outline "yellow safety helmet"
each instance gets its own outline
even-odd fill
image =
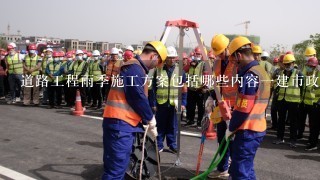
[[[152,41],[148,43],[147,42],[146,46],[149,45],[156,49],[157,53],[159,54],[162,61],[163,63],[166,60],[167,56],[167,49],[164,44],[160,41]]]
[[[311,56],[316,54],[316,51],[314,47],[307,47],[305,51],[305,56]]]
[[[262,50],[260,46],[256,45],[255,44],[252,48],[253,53],[257,54],[261,54],[262,52]]]
[[[229,40],[226,36],[222,34],[217,34],[219,35],[215,35],[212,39],[211,43],[211,47],[213,50],[213,54],[216,56],[220,54],[226,49],[229,44]]]
[[[292,54],[286,54],[283,59],[283,64],[286,64],[291,63],[296,61],[294,55]]]
[[[239,36],[235,38],[230,42],[229,49],[230,55],[231,55],[236,51],[242,47],[249,44],[252,48],[252,44],[248,38],[241,36]]]

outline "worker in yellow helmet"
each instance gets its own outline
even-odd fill
[[[277,86],[279,86],[279,96],[278,94],[279,111],[278,109],[279,116],[277,134],[277,139],[272,143],[277,144],[284,144],[285,122],[287,118],[290,123],[290,142],[289,144],[291,148],[296,148],[298,119],[299,107],[303,90],[304,77],[302,73],[294,67],[295,62],[295,58],[293,54],[286,54],[283,59],[283,62],[285,69],[281,71],[280,75],[278,77],[277,82]]]
[[[255,59],[253,55],[251,42],[245,37],[239,36],[232,40],[229,46],[230,57],[229,58],[230,62],[236,64],[238,68],[238,76],[243,79],[243,83],[239,86],[236,104],[231,118],[229,127],[226,132],[226,138],[230,138],[230,136],[234,135],[234,139],[231,145],[231,164],[229,168],[229,173],[232,179],[256,179],[253,162],[256,152],[266,133],[266,127],[265,110],[267,107],[270,92],[270,80],[268,75]]]
[[[157,137],[156,119],[149,104],[148,98],[147,96],[148,86],[145,82],[145,78],[149,70],[155,68],[156,66],[167,58],[167,50],[163,43],[159,41],[155,41],[147,43],[140,56],[136,56],[137,59],[133,58],[123,63],[118,76],[122,79],[117,85],[111,87],[103,114],[103,137],[104,153],[103,157],[104,165],[104,173],[102,179],[106,180],[113,179],[124,179],[125,172],[130,162],[130,157],[135,136],[135,132],[144,132],[142,124],[149,125],[148,129],[153,138]]]

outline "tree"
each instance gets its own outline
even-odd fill
[[[306,40],[303,41],[297,44],[294,44],[292,48],[294,53],[297,60],[297,64],[302,64],[300,63],[305,62],[305,58],[304,53],[306,48],[310,46],[312,46],[316,49],[317,53],[317,59],[319,59],[320,57],[320,34],[318,33],[314,34],[316,35],[310,35],[310,39]]]
[[[271,47],[270,56],[270,61],[272,62],[274,58],[281,56],[279,55],[285,54],[285,49],[287,49],[286,47],[281,44],[275,44],[275,45]]]
[[[0,39],[0,48],[7,49],[7,42],[4,40]]]

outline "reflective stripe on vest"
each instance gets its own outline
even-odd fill
[[[265,110],[267,107],[270,94],[271,80],[270,82],[269,76],[265,70],[259,66],[254,66],[247,70],[252,72],[259,77],[259,86],[258,90],[256,94],[254,105],[248,117],[239,128],[239,129],[246,130],[250,130],[258,132],[263,132],[265,131],[267,126],[266,125]]]
[[[23,65],[22,61],[19,60],[19,55],[17,52],[13,57],[12,59],[10,55],[7,56],[8,69],[9,74],[23,74]]]
[[[167,80],[168,84],[168,86],[162,85],[158,86],[159,82],[158,81],[157,83],[157,88],[156,95],[158,104],[163,104],[167,102],[169,99],[169,103],[173,106],[175,105],[175,101],[178,100],[178,93],[179,87],[177,86],[172,86],[176,84],[177,84],[177,77],[179,73],[179,67],[177,66],[176,65],[170,79],[169,78],[167,72],[162,68],[157,68],[157,82],[158,80],[158,77],[164,78],[163,79]]]
[[[300,95],[300,88],[296,85],[298,85],[296,81],[295,83],[297,72],[297,71],[298,70],[294,69],[289,79],[289,84],[286,80],[286,82],[282,82],[284,81],[284,78],[282,78],[281,77],[283,77],[283,71],[280,73],[280,79],[279,84],[282,85],[289,86],[287,87],[281,87],[280,85],[278,100],[280,101],[284,99],[288,102],[295,102],[300,103],[301,100]]]
[[[75,61],[72,68],[74,72],[73,75],[77,75],[78,76],[82,73],[83,69],[85,66],[87,62],[86,61],[82,61],[79,65],[79,61]],[[86,70],[85,74],[80,78],[78,82],[83,82],[84,79],[82,78],[87,75],[88,75],[88,70]]]
[[[58,72],[61,66],[61,62],[60,62],[56,64],[53,63],[55,62],[51,62],[46,66],[50,66],[49,67],[50,74],[54,74],[54,73]],[[53,77],[55,78],[53,79],[48,76],[47,78],[49,82],[57,82],[57,77]],[[63,80],[62,77],[63,76],[59,76],[58,78],[58,82],[61,82]]]
[[[30,69],[32,68],[36,68],[38,63],[38,57],[37,55],[31,58],[29,57],[31,56],[27,55],[25,61],[25,66]],[[30,74],[33,76],[35,76],[39,74],[39,70],[37,71],[35,71]]]
[[[191,80],[189,80],[189,81],[191,85],[190,89],[192,90],[196,90],[201,87],[203,83],[202,82],[203,69],[205,64],[205,63],[206,62],[202,61],[198,63],[196,67],[191,66],[189,70],[189,73]]]
[[[140,115],[136,113],[128,103],[124,92],[124,88],[117,86],[112,86],[109,92],[103,116],[105,118],[114,118],[122,120],[133,126],[137,126],[141,121],[142,119]],[[141,66],[138,60],[134,59],[123,63],[123,66],[134,64]],[[145,94],[147,97],[147,87],[145,84]],[[114,74],[117,75],[119,74]]]
[[[224,74],[227,77],[228,81],[221,88],[221,93],[224,100],[232,107],[235,105],[238,92],[238,88],[239,84],[237,83],[233,83],[232,81],[232,77],[236,77],[237,69],[237,68],[235,65],[235,64],[229,62],[223,74],[221,74],[221,61],[223,60],[216,60],[214,66],[213,65],[215,76],[217,77],[221,75],[221,78]]]
[[[306,80],[308,79],[308,81],[312,82],[314,81],[312,80],[316,80],[312,78],[315,77],[316,79],[316,71],[313,71],[313,74],[309,76],[310,75],[306,75],[304,80],[304,84],[302,96],[302,100],[301,100],[304,104],[309,105],[313,105],[314,102],[316,102],[315,99],[315,87],[311,84],[307,85],[306,82],[307,84]]]
[[[100,64],[100,60],[96,61],[94,61],[94,62],[90,64],[89,70],[89,74],[92,78],[93,76],[93,82],[103,81],[102,80],[101,78],[102,74],[101,70],[99,66]]]

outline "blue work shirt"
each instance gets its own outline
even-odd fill
[[[49,63],[48,63],[46,67],[45,72],[48,76],[49,75],[51,74],[49,66],[52,62],[55,70],[55,66],[59,64],[61,62],[59,61],[53,61]],[[53,76],[57,76],[57,75],[54,75],[57,73],[54,73]],[[60,69],[57,71],[58,73],[61,68],[60,66]],[[59,76],[60,76],[59,74],[58,77]]]
[[[103,127],[105,128],[122,131],[129,132],[144,132],[142,124],[147,124],[153,117],[153,113],[151,108],[147,97],[144,92],[144,86],[146,78],[146,74],[148,70],[143,63],[139,57],[136,59],[140,62],[141,66],[134,64],[129,65],[122,67],[119,75],[123,80],[123,86],[126,99],[128,103],[135,112],[140,115],[142,119],[142,123],[140,123],[135,127],[120,119],[108,118],[104,118]]]
[[[248,71],[251,67],[260,65],[259,64],[258,61],[255,60],[238,70],[238,76],[243,78],[243,83],[239,85],[238,92],[238,94],[249,95],[256,95],[257,91],[259,87],[259,79],[258,79],[255,81],[248,81],[247,77],[252,76],[258,76],[252,72]],[[244,122],[248,117],[249,115],[249,113],[239,112],[241,111],[234,110],[232,113],[232,117],[230,121],[229,130],[232,132],[238,129]],[[260,134],[261,136],[265,135],[265,132],[257,132],[258,134],[257,133],[258,137]]]
[[[152,107],[156,107],[158,105],[157,102],[156,96],[157,88],[157,74],[155,70],[155,74],[152,80],[152,94],[150,95],[151,100],[150,100],[152,103]],[[166,65],[164,65],[163,69],[167,72],[168,78],[168,82],[171,77],[173,73],[176,66],[176,65],[169,67]],[[187,104],[187,93],[182,93],[182,100],[181,104],[182,106],[186,106]],[[183,84],[186,83],[186,75],[184,71],[182,73],[182,82]],[[168,99],[168,101],[166,103],[159,105],[162,106],[167,106],[165,107],[171,106]],[[179,76],[177,73],[175,76]]]

